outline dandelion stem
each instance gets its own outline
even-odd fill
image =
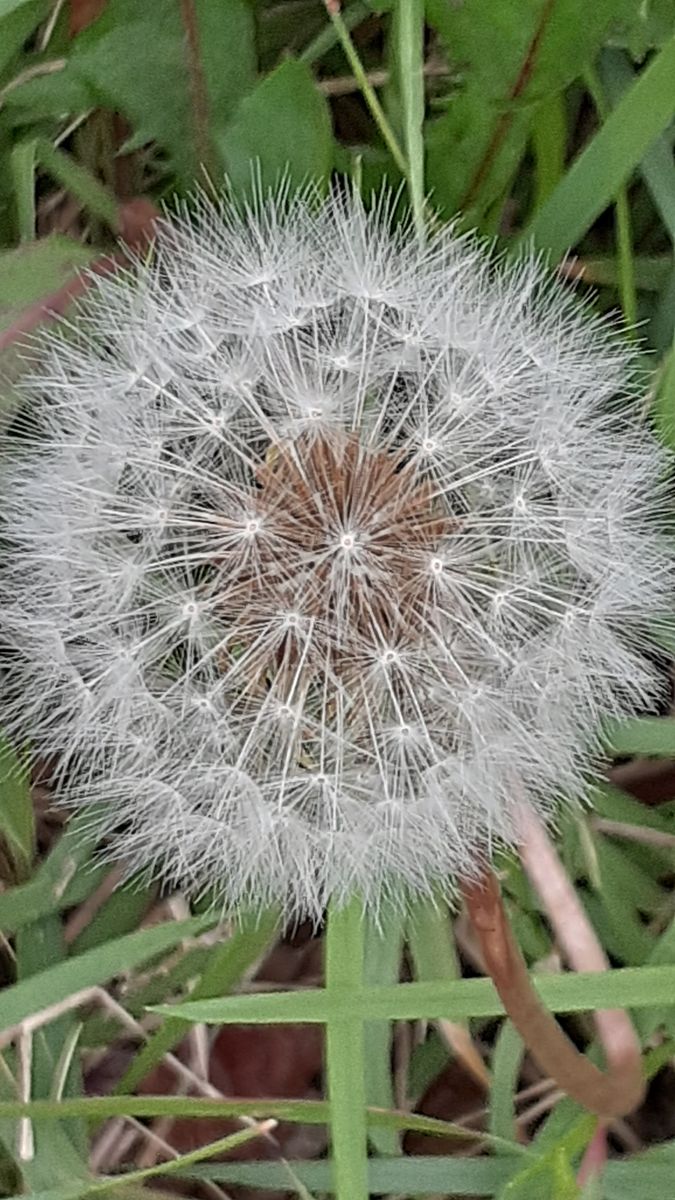
[[[544,1008],[531,982],[527,968],[511,929],[495,875],[488,870],[479,881],[464,883],[463,894],[489,972],[507,1012],[536,1061],[576,1102],[604,1117],[619,1117],[633,1110],[645,1094],[639,1044],[626,1013],[617,1010],[594,1013],[597,1031],[607,1060],[607,1069],[604,1073],[572,1044],[550,1013]],[[571,963],[576,969],[603,970],[608,965],[554,850],[540,824],[529,817],[523,819],[523,831],[526,842],[523,853],[526,869],[542,898],[550,918]]]
[[[327,12],[333,25],[347,60],[373,118],[380,131],[381,135],[397,166],[408,181],[409,169],[404,152],[401,148],[364,68],[338,5],[329,0],[325,0]]]
[[[365,1039],[363,1021],[329,1015],[326,1030],[326,1058],[334,1179],[336,1200],[368,1200],[368,1178],[365,1078]],[[347,906],[329,908],[326,941],[326,986],[329,998],[335,997],[337,1012],[345,994],[363,988],[365,925],[361,900],[357,895]]]

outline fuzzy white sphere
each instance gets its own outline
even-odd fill
[[[581,797],[599,722],[654,702],[661,684],[648,656],[650,623],[671,599],[674,569],[658,529],[664,457],[643,421],[632,378],[632,350],[534,262],[496,263],[473,241],[442,230],[422,245],[385,197],[367,214],[358,200],[279,195],[242,208],[203,201],[163,226],[151,255],[124,274],[95,281],[76,321],[45,338],[2,463],[0,594],[5,628],[2,718],[10,733],[56,763],[63,799],[84,809],[111,853],[171,884],[216,893],[228,909],[279,903],[286,913],[318,916],[328,900],[341,901],[357,887],[371,905],[471,874],[496,842],[514,842],[519,803],[549,817],[558,801]]]

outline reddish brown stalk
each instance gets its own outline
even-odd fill
[[[523,95],[532,77],[543,38],[554,8],[555,0],[545,0],[540,17],[528,47],[518,75],[508,94],[506,102],[509,107],[501,114],[487,148],[459,205],[460,210],[467,210],[474,201],[482,185],[489,173],[499,150],[508,133],[513,120],[515,104]]]
[[[532,984],[528,970],[515,939],[505,911],[498,881],[490,870],[478,882],[466,882],[462,889],[468,911],[479,940],[485,963],[508,1015],[540,1068],[553,1078],[572,1098],[589,1110],[607,1118],[622,1116],[636,1108],[645,1094],[639,1046],[626,1015],[615,1010],[594,1014],[599,1037],[607,1060],[607,1069],[604,1073],[576,1048],[541,1002]]]
[[[195,147],[200,165],[213,175],[213,157],[209,131],[209,100],[201,55],[199,29],[194,0],[180,0],[180,11],[185,34],[186,58],[192,107],[193,123],[195,138]]]

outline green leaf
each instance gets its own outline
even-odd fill
[[[28,763],[26,759],[18,754],[6,738],[0,734],[0,835],[14,865],[17,878],[22,879],[29,874],[34,852],[35,829]]]
[[[31,241],[35,238],[36,220],[35,185],[37,139],[31,138],[19,143],[13,147],[10,157],[11,172],[14,191],[14,200],[19,237],[22,242]]]
[[[81,203],[84,209],[104,222],[114,231],[118,226],[119,211],[117,199],[89,170],[69,155],[58,149],[46,138],[36,138],[35,143],[35,159],[53,178]]]
[[[50,0],[0,0],[0,80],[4,81],[3,77],[29,37],[49,10]]]
[[[184,1004],[176,1007],[158,1006],[152,1011],[209,1024],[228,1023],[320,1023],[336,1017],[347,1020],[418,1019],[488,1017],[503,1015],[504,1011],[491,980],[480,978],[449,982],[409,983],[388,987],[373,988],[330,996],[322,989],[237,996]],[[639,1008],[662,1004],[675,1005],[675,966],[629,968],[589,974],[534,975],[532,979],[543,1002],[553,1012],[589,1011],[596,1008],[629,1007]]]
[[[424,227],[424,201],[425,197],[423,128],[425,109],[425,88],[423,72],[425,44],[425,9],[424,0],[399,0],[394,11],[396,77],[400,97],[403,133],[403,142],[408,168],[408,183],[411,207],[418,231],[422,234]]]
[[[8,328],[23,309],[40,298],[47,296],[64,284],[77,268],[86,266],[92,257],[92,249],[66,237],[52,234],[49,238],[27,243],[17,249],[0,254],[0,331]]]
[[[7,95],[10,108],[57,117],[93,106],[106,107],[125,114],[133,128],[132,143],[137,146],[153,142],[166,152],[183,188],[200,176],[200,170],[240,100],[255,81],[255,61],[253,11],[247,0],[194,0],[183,8],[178,0],[153,0],[152,11],[135,0],[109,0],[101,17],[74,40],[65,69],[55,75],[27,82]],[[195,45],[180,18],[185,11],[194,15]],[[205,164],[214,172],[220,169],[219,162]]]
[[[605,727],[605,739],[609,753],[616,757],[645,756],[675,758],[675,719],[668,717],[641,717],[610,722]]]
[[[97,887],[107,870],[103,867],[93,868],[90,863],[93,847],[83,834],[77,821],[72,821],[51,852],[41,864],[30,881],[0,894],[0,927],[7,936],[53,911],[59,911],[79,903]]]
[[[83,989],[106,982],[115,976],[130,970],[174,947],[184,940],[202,933],[216,922],[217,918],[213,915],[177,922],[170,922],[118,938],[94,949],[60,963],[4,990],[0,998],[0,1029],[15,1025],[49,1005],[56,1004]]]
[[[94,251],[66,237],[54,235],[39,241],[24,243],[21,247],[0,254],[0,333],[11,328],[24,309],[47,298],[71,278],[76,268],[84,266],[91,260]],[[3,351],[0,360],[3,387],[0,396],[0,431],[11,419],[20,403],[20,398],[10,384],[21,373],[23,363],[17,348],[12,346]]]
[[[263,188],[272,186],[285,176],[294,184],[300,185],[310,179],[326,181],[332,164],[332,138],[330,117],[327,102],[316,89],[311,71],[303,62],[289,60],[283,63],[256,87],[241,103],[233,120],[219,142],[229,180],[236,192],[242,193],[250,188],[254,179],[259,178]]]
[[[675,5],[672,0],[643,0],[639,3],[624,3],[613,33],[612,44],[616,46],[624,46],[636,60],[643,58],[649,49],[662,45],[675,31]]]
[[[541,1157],[534,1163],[524,1168],[511,1178],[498,1194],[498,1200],[540,1200],[544,1195],[552,1200],[576,1200],[580,1195],[580,1190],[576,1183],[572,1167],[562,1147],[557,1147],[549,1154]]]
[[[672,84],[675,71],[675,38],[672,38],[648,65],[612,111],[596,135],[581,153],[525,231],[522,240],[549,251],[556,259],[579,241],[595,220],[613,200],[619,190],[672,119],[675,112],[675,91]]]
[[[538,106],[574,80],[594,58],[616,9],[616,0],[601,0],[589,6],[585,0],[504,0],[487,6],[483,0],[465,0],[460,4],[448,4],[446,0],[427,0],[427,18],[445,41],[451,61],[463,75],[463,86],[451,97],[447,113],[431,125],[428,134],[428,180],[436,201],[449,216],[461,209],[469,222],[474,222],[505,189],[522,158]]]
[[[20,9],[25,8],[34,2],[34,0],[0,0],[0,21],[4,21],[8,16]]]

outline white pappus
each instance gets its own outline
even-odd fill
[[[153,251],[119,275],[94,281],[75,318],[39,340],[21,413],[4,442],[1,483],[2,721],[8,732],[52,763],[63,801],[85,810],[107,853],[171,885],[215,894],[227,910],[279,904],[288,915],[316,917],[357,888],[371,907],[471,875],[497,843],[514,842],[516,806],[524,801],[546,818],[583,795],[600,721],[654,703],[663,685],[650,657],[650,625],[673,595],[673,561],[663,535],[665,457],[642,418],[630,346],[531,259],[508,265],[446,228],[421,242],[385,195],[368,212],[355,196],[326,199],[281,191],[245,206],[201,199],[160,226]]]

